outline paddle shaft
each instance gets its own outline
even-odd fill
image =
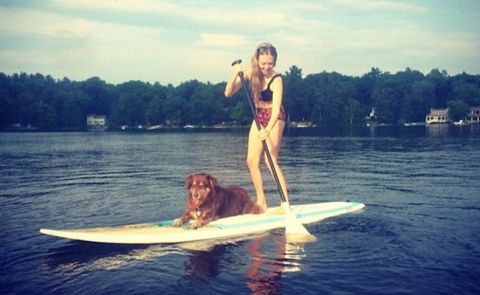
[[[279,180],[271,155],[269,151],[268,146],[266,140],[262,140],[263,147],[269,164],[270,165],[274,180],[277,186],[278,191],[280,195],[282,203],[286,203],[287,201]],[[241,79],[242,87],[243,88],[251,109],[257,129],[259,132],[262,128],[257,116],[253,103],[244,78],[243,72],[239,72],[238,75]],[[239,63],[239,61],[235,61],[232,65]]]

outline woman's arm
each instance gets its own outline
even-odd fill
[[[231,77],[228,81],[226,85],[224,93],[225,97],[230,97],[234,95],[242,86],[240,77],[238,77],[239,72],[241,72],[242,68],[240,64],[236,64],[238,65],[233,66],[232,76]],[[248,70],[244,73],[244,77],[247,81],[250,75],[250,74]]]

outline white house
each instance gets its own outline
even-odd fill
[[[469,112],[466,117],[466,123],[471,123],[469,124],[476,123],[480,123],[480,107],[471,107]]]
[[[98,115],[92,114],[87,116],[87,127],[89,131],[105,131],[107,128],[107,120],[105,115]]]
[[[430,109],[430,115],[429,113],[426,117],[426,123],[429,124],[437,124],[448,123],[449,121],[448,112],[448,108],[446,109]]]

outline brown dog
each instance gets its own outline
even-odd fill
[[[261,208],[251,200],[246,191],[242,188],[238,186],[232,186],[225,188],[219,186],[217,180],[209,174],[203,173],[189,175],[186,179],[185,185],[188,192],[187,203],[187,207],[185,213],[173,222],[175,226],[179,226],[191,220],[195,220],[192,224],[193,228],[198,228],[210,222],[220,218],[243,214],[247,214],[251,213],[256,214],[261,213]]]

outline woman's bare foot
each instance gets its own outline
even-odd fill
[[[257,204],[264,213],[267,209],[267,205],[265,201],[261,202],[260,203],[257,199]]]

